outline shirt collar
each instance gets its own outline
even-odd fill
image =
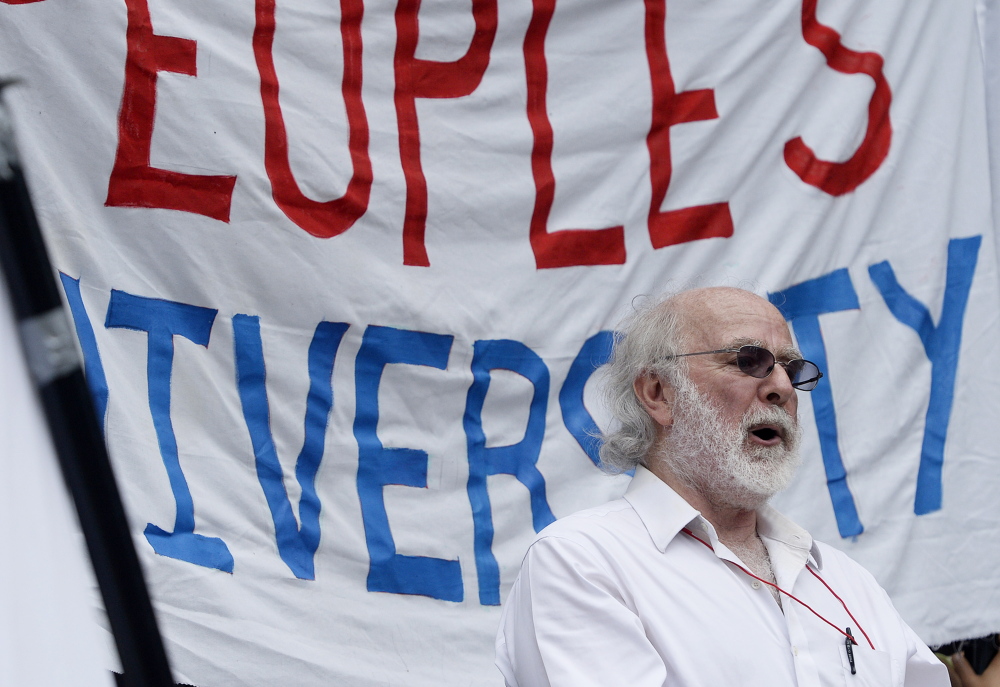
[[[757,513],[758,533],[761,537],[777,541],[792,549],[800,550],[811,565],[818,571],[822,571],[822,555],[816,543],[808,532],[766,503]]]
[[[641,520],[657,549],[663,553],[672,539],[684,528],[692,524],[705,531],[714,540],[714,528],[700,513],[668,485],[642,465],[636,467],[635,474],[624,496]],[[792,549],[800,550],[805,558],[818,570],[822,570],[822,555],[809,533],[769,505],[765,505],[758,512],[758,533],[763,537],[777,541]]]
[[[694,520],[700,519],[700,513],[658,477],[641,465],[636,468],[635,474],[624,496],[642,521],[654,544],[662,553],[674,537]]]

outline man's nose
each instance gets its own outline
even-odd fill
[[[783,365],[775,363],[774,368],[768,376],[761,381],[765,382],[760,386],[760,394],[763,400],[774,405],[783,406],[795,395],[795,389],[791,383],[791,379],[787,371]]]

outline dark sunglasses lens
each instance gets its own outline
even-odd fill
[[[816,385],[821,376],[819,369],[815,364],[809,361],[799,359],[789,362],[786,368],[792,383],[792,386],[798,389],[806,391],[812,390]]]
[[[761,347],[748,345],[740,348],[737,354],[737,364],[742,372],[756,378],[764,378],[768,376],[772,370],[775,363],[775,360],[771,352],[766,349]]]

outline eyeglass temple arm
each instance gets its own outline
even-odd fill
[[[684,354],[679,354],[667,356],[663,358],[668,360],[675,358],[702,355],[724,353],[735,353],[739,352],[739,349],[720,349],[710,351],[696,352]]]
[[[819,380],[825,376],[822,372],[818,372],[816,376],[806,380],[802,380],[792,384],[797,389],[802,386],[814,383],[818,383]]]

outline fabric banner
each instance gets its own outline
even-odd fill
[[[126,0],[87,5],[51,0],[0,0],[0,72],[24,82],[11,96],[30,182],[70,306],[177,680],[198,685],[499,685],[503,681],[491,662],[499,608],[534,532],[560,516],[620,495],[629,478],[602,475],[592,433],[607,422],[596,391],[616,323],[638,296],[698,284],[744,285],[770,297],[787,316],[798,345],[827,375],[812,394],[799,394],[806,460],[794,484],[775,504],[819,538],[844,549],[872,571],[921,638],[932,644],[999,630],[1000,473],[997,469],[1000,312],[983,59],[975,0],[745,0],[739,3],[518,0],[250,3]]]

